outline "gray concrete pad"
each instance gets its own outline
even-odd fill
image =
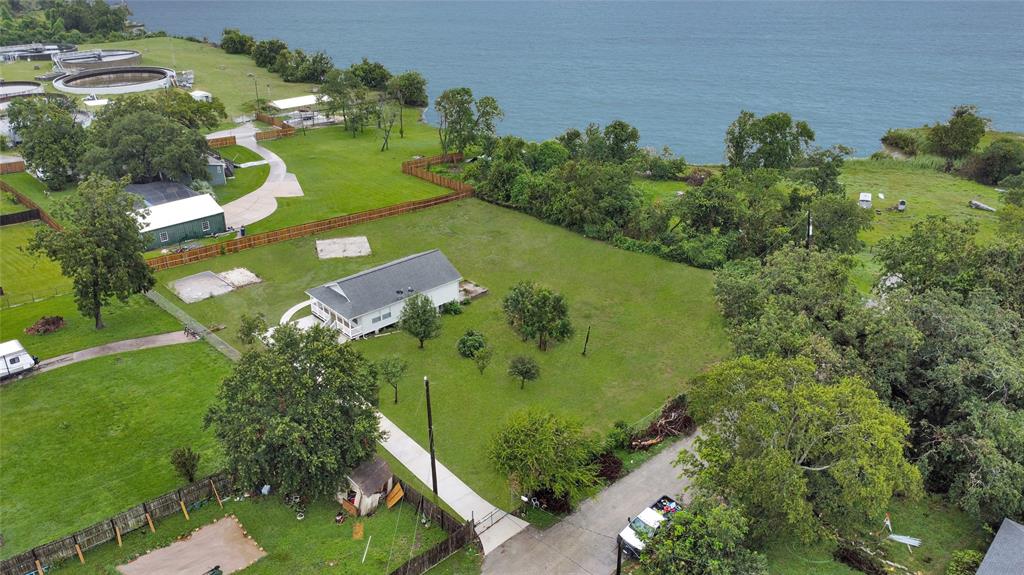
[[[150,552],[130,563],[118,566],[116,570],[125,575],[176,575],[185,573],[200,574],[218,565],[224,574],[241,571],[267,554],[253,539],[249,538],[236,518],[231,515],[195,531],[189,538],[176,541],[167,547]]]
[[[236,288],[216,274],[210,271],[205,271],[179,279],[171,283],[171,289],[186,303],[193,303],[230,292]]]
[[[365,236],[334,238],[316,241],[316,250],[319,259],[339,258],[358,257],[371,255],[371,249],[368,240]]]

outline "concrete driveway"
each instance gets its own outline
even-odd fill
[[[528,527],[485,556],[482,573],[488,575],[548,574],[555,575],[610,575],[616,568],[616,536],[630,518],[664,494],[676,497],[689,485],[689,478],[679,478],[680,470],[672,465],[681,449],[690,449],[697,434],[669,446],[628,476],[622,478],[596,496],[582,503],[577,511],[557,524],[543,531]]]

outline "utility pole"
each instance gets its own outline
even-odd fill
[[[806,246],[807,250],[811,248],[813,244],[813,221],[812,214],[810,210],[808,210],[807,217],[807,225]]]
[[[428,429],[431,464],[432,488],[435,495],[438,495],[435,449],[431,407],[429,379],[426,375],[424,379],[427,407]]]
[[[617,553],[617,560],[616,575],[621,575],[622,561],[622,542],[621,535],[616,535]]]

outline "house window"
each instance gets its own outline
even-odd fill
[[[381,319],[386,319],[390,318],[392,314],[391,314],[390,310],[385,312],[381,315]]]
[[[166,242],[170,239],[169,238],[168,232],[159,232],[159,241],[162,242]]]
[[[206,232],[210,231],[211,227],[209,221],[207,220],[208,221],[203,221],[201,225],[202,232]]]
[[[12,365],[20,362],[20,357],[14,357],[9,360],[8,363]]]
[[[379,316],[375,316],[377,317],[373,317],[371,321],[374,324],[378,323],[381,321],[381,317]]]

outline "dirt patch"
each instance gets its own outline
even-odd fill
[[[367,239],[364,235],[354,237],[336,238],[324,240],[316,240],[316,246],[317,254],[319,259],[358,257],[371,255],[371,249]]]
[[[217,275],[232,286],[236,288],[262,282],[261,278],[245,268],[236,268],[217,274]]]
[[[151,552],[125,565],[118,566],[116,570],[125,575],[175,575],[185,573],[201,574],[218,565],[224,575],[242,570],[267,554],[247,535],[236,517],[232,516],[221,519],[194,532],[189,538],[180,540],[165,548]]]

